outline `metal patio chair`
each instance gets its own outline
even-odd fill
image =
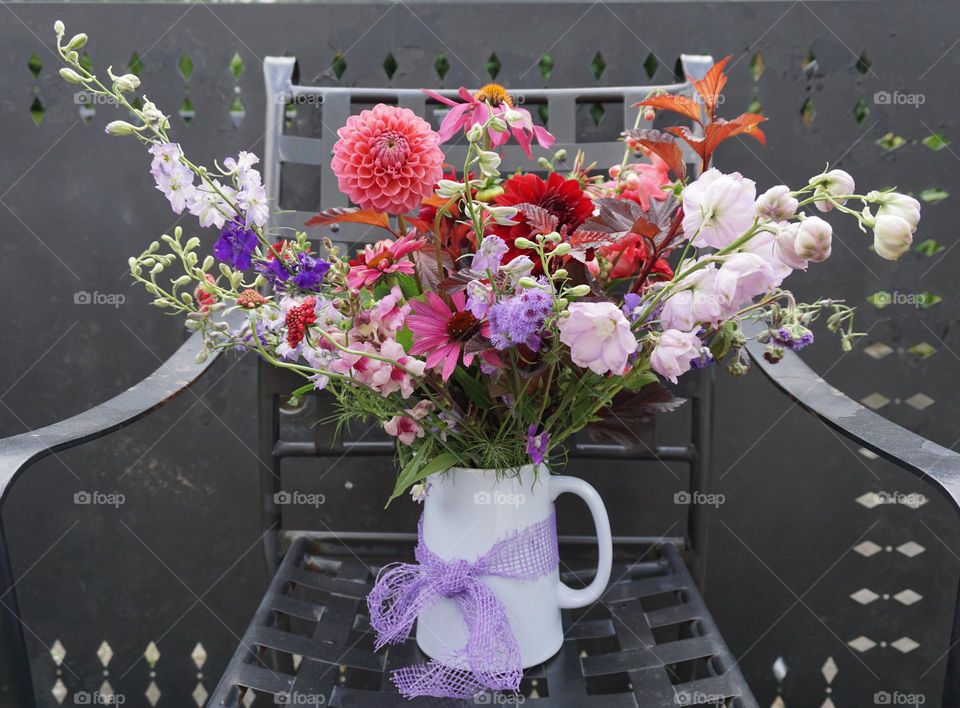
[[[259,448],[264,465],[260,475],[265,559],[272,581],[208,705],[241,707],[252,695],[260,703],[366,706],[408,705],[388,681],[391,669],[424,660],[413,641],[375,653],[364,600],[381,564],[411,557],[415,534],[383,530],[299,529],[284,520],[281,479],[285,466],[296,458],[389,458],[392,443],[350,433],[336,440],[329,425],[304,430],[289,423],[298,413],[285,405],[298,380],[261,363],[259,371]],[[686,533],[675,537],[616,536],[614,580],[600,602],[586,610],[565,611],[566,642],[557,657],[526,672],[521,688],[525,700],[536,706],[632,706],[721,705],[751,708],[758,707],[697,588],[706,567],[708,526],[703,505],[689,505]],[[270,57],[265,64],[268,127],[263,169],[271,197],[284,206],[281,167],[292,162],[321,168],[321,202],[324,207],[344,205],[328,166],[335,128],[365,103],[394,102],[424,114],[436,108],[418,90],[323,88],[294,84],[295,59]],[[882,418],[833,389],[790,351],[776,367],[766,363],[759,348],[750,351],[761,370],[787,395],[848,438],[929,482],[960,512],[960,456]],[[149,378],[107,402],[61,423],[0,441],[0,502],[20,475],[41,457],[99,438],[156,410],[195,382],[213,364],[213,356],[200,365],[194,360],[199,344],[193,336]],[[685,445],[658,445],[652,427],[638,432],[637,444],[629,447],[593,442],[581,434],[572,446],[571,457],[578,460],[659,461],[687,465],[691,494],[710,491],[712,373],[706,369],[687,384],[689,436]],[[526,104],[548,106],[550,130],[571,154],[576,148],[576,106],[598,101],[623,104],[624,125],[632,125],[637,114],[630,106],[654,87],[522,91]],[[32,705],[33,691],[6,540],[0,527],[0,620],[8,680],[18,705]],[[591,567],[590,535],[560,534],[563,576],[568,583],[589,582],[580,570]],[[290,104],[320,104],[324,127],[320,138],[284,134],[284,123]],[[960,705],[960,616],[955,609],[944,705]],[[588,144],[590,158],[613,163],[620,159],[622,144],[612,142]],[[684,74],[699,78],[712,63],[709,57],[683,56]],[[301,226],[313,212],[293,211],[280,215],[274,226]],[[338,241],[354,243],[367,237],[354,225],[346,225],[335,234]],[[330,405],[323,396],[312,396],[306,417],[320,418]],[[506,149],[505,167],[516,164],[521,156],[515,147]],[[485,696],[474,703],[509,703],[510,696]],[[417,704],[467,705],[471,702],[420,700]],[[689,82],[661,88],[690,94]],[[447,153],[455,164],[463,148],[453,145]]]

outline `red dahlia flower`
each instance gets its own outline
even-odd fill
[[[497,205],[506,206],[528,203],[541,207],[557,218],[557,230],[565,229],[569,235],[593,213],[594,205],[591,199],[585,193],[577,180],[563,178],[560,174],[553,172],[545,180],[534,174],[515,175],[504,183],[504,192],[494,200]],[[504,258],[504,263],[524,252],[513,247],[515,239],[522,237],[530,238],[531,230],[524,217],[519,214],[514,219],[519,222],[512,226],[494,226],[493,232],[507,243],[510,249]],[[535,272],[540,272],[538,264]]]

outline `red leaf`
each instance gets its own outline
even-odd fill
[[[305,226],[320,226],[344,222],[365,224],[390,230],[388,215],[368,210],[362,210],[356,207],[328,208],[307,221]]]
[[[665,129],[666,131],[682,139],[689,144],[692,148],[701,158],[706,163],[704,138],[693,135],[695,134],[686,126],[672,126]]]
[[[738,135],[749,135],[755,138],[760,143],[765,145],[765,133],[756,126],[767,118],[757,114],[745,113],[730,121],[718,119],[705,127],[704,152],[708,158],[723,141]]]
[[[671,111],[685,116],[693,120],[698,123],[702,123],[702,119],[700,107],[697,102],[690,98],[685,96],[670,94],[660,94],[646,99],[633,105],[635,107],[650,107],[655,109]]]
[[[558,218],[545,209],[537,205],[529,203],[519,203],[514,206],[525,219],[530,227],[532,234],[536,235],[540,234],[545,235],[555,231],[558,223]]]
[[[653,129],[646,129],[634,130],[624,131],[624,136],[633,140],[645,147],[664,161],[677,178],[681,179],[685,176],[686,165],[683,159],[682,152],[675,139],[672,135]]]
[[[431,232],[433,228],[433,224],[418,218],[404,215],[400,215],[400,219],[421,233],[427,233]]]
[[[718,99],[727,81],[727,76],[722,72],[732,56],[728,56],[713,65],[702,80],[692,82],[695,89],[702,99],[708,115],[712,119],[715,114]]]

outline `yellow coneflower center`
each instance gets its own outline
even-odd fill
[[[475,94],[475,98],[480,101],[487,102],[494,106],[504,105],[510,108],[513,108],[513,102],[506,88],[499,84],[491,83],[484,86]]]

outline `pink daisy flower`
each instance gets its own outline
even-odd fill
[[[339,189],[355,204],[364,209],[371,209],[383,213],[400,214],[408,212],[419,206],[423,198],[430,195],[436,182],[442,177],[443,152],[439,147],[439,139],[428,123],[409,109],[379,104],[373,108],[348,118],[346,125],[338,130],[339,139],[334,146],[332,169],[338,180]]]
[[[463,291],[451,294],[453,309],[434,292],[426,292],[424,301],[414,300],[410,302],[413,313],[407,316],[405,323],[413,334],[414,342],[409,352],[413,356],[426,355],[426,368],[433,368],[442,365],[441,377],[445,382],[452,375],[460,358],[461,346],[477,336],[488,337],[490,330],[489,322],[478,320],[467,308]],[[488,350],[479,354],[491,366],[503,365],[494,351]],[[477,352],[465,352],[463,356],[464,365],[470,366]]]
[[[417,238],[415,233],[411,232],[394,241],[383,240],[373,245],[367,245],[352,262],[348,277],[349,288],[358,289],[373,284],[383,275],[393,273],[414,274],[416,266],[405,256],[422,248],[426,242],[421,238]]]
[[[441,143],[448,141],[461,130],[467,131],[475,124],[484,124],[491,116],[491,106],[493,114],[504,119],[510,130],[503,132],[488,130],[491,147],[496,148],[506,143],[512,134],[529,159],[532,158],[531,144],[534,138],[542,148],[550,148],[556,139],[544,128],[533,123],[530,113],[524,109],[514,107],[512,99],[506,89],[498,84],[491,83],[481,88],[475,95],[462,86],[458,92],[464,103],[459,103],[428,89],[422,89],[428,96],[439,102],[451,107],[441,124],[439,134]]]

